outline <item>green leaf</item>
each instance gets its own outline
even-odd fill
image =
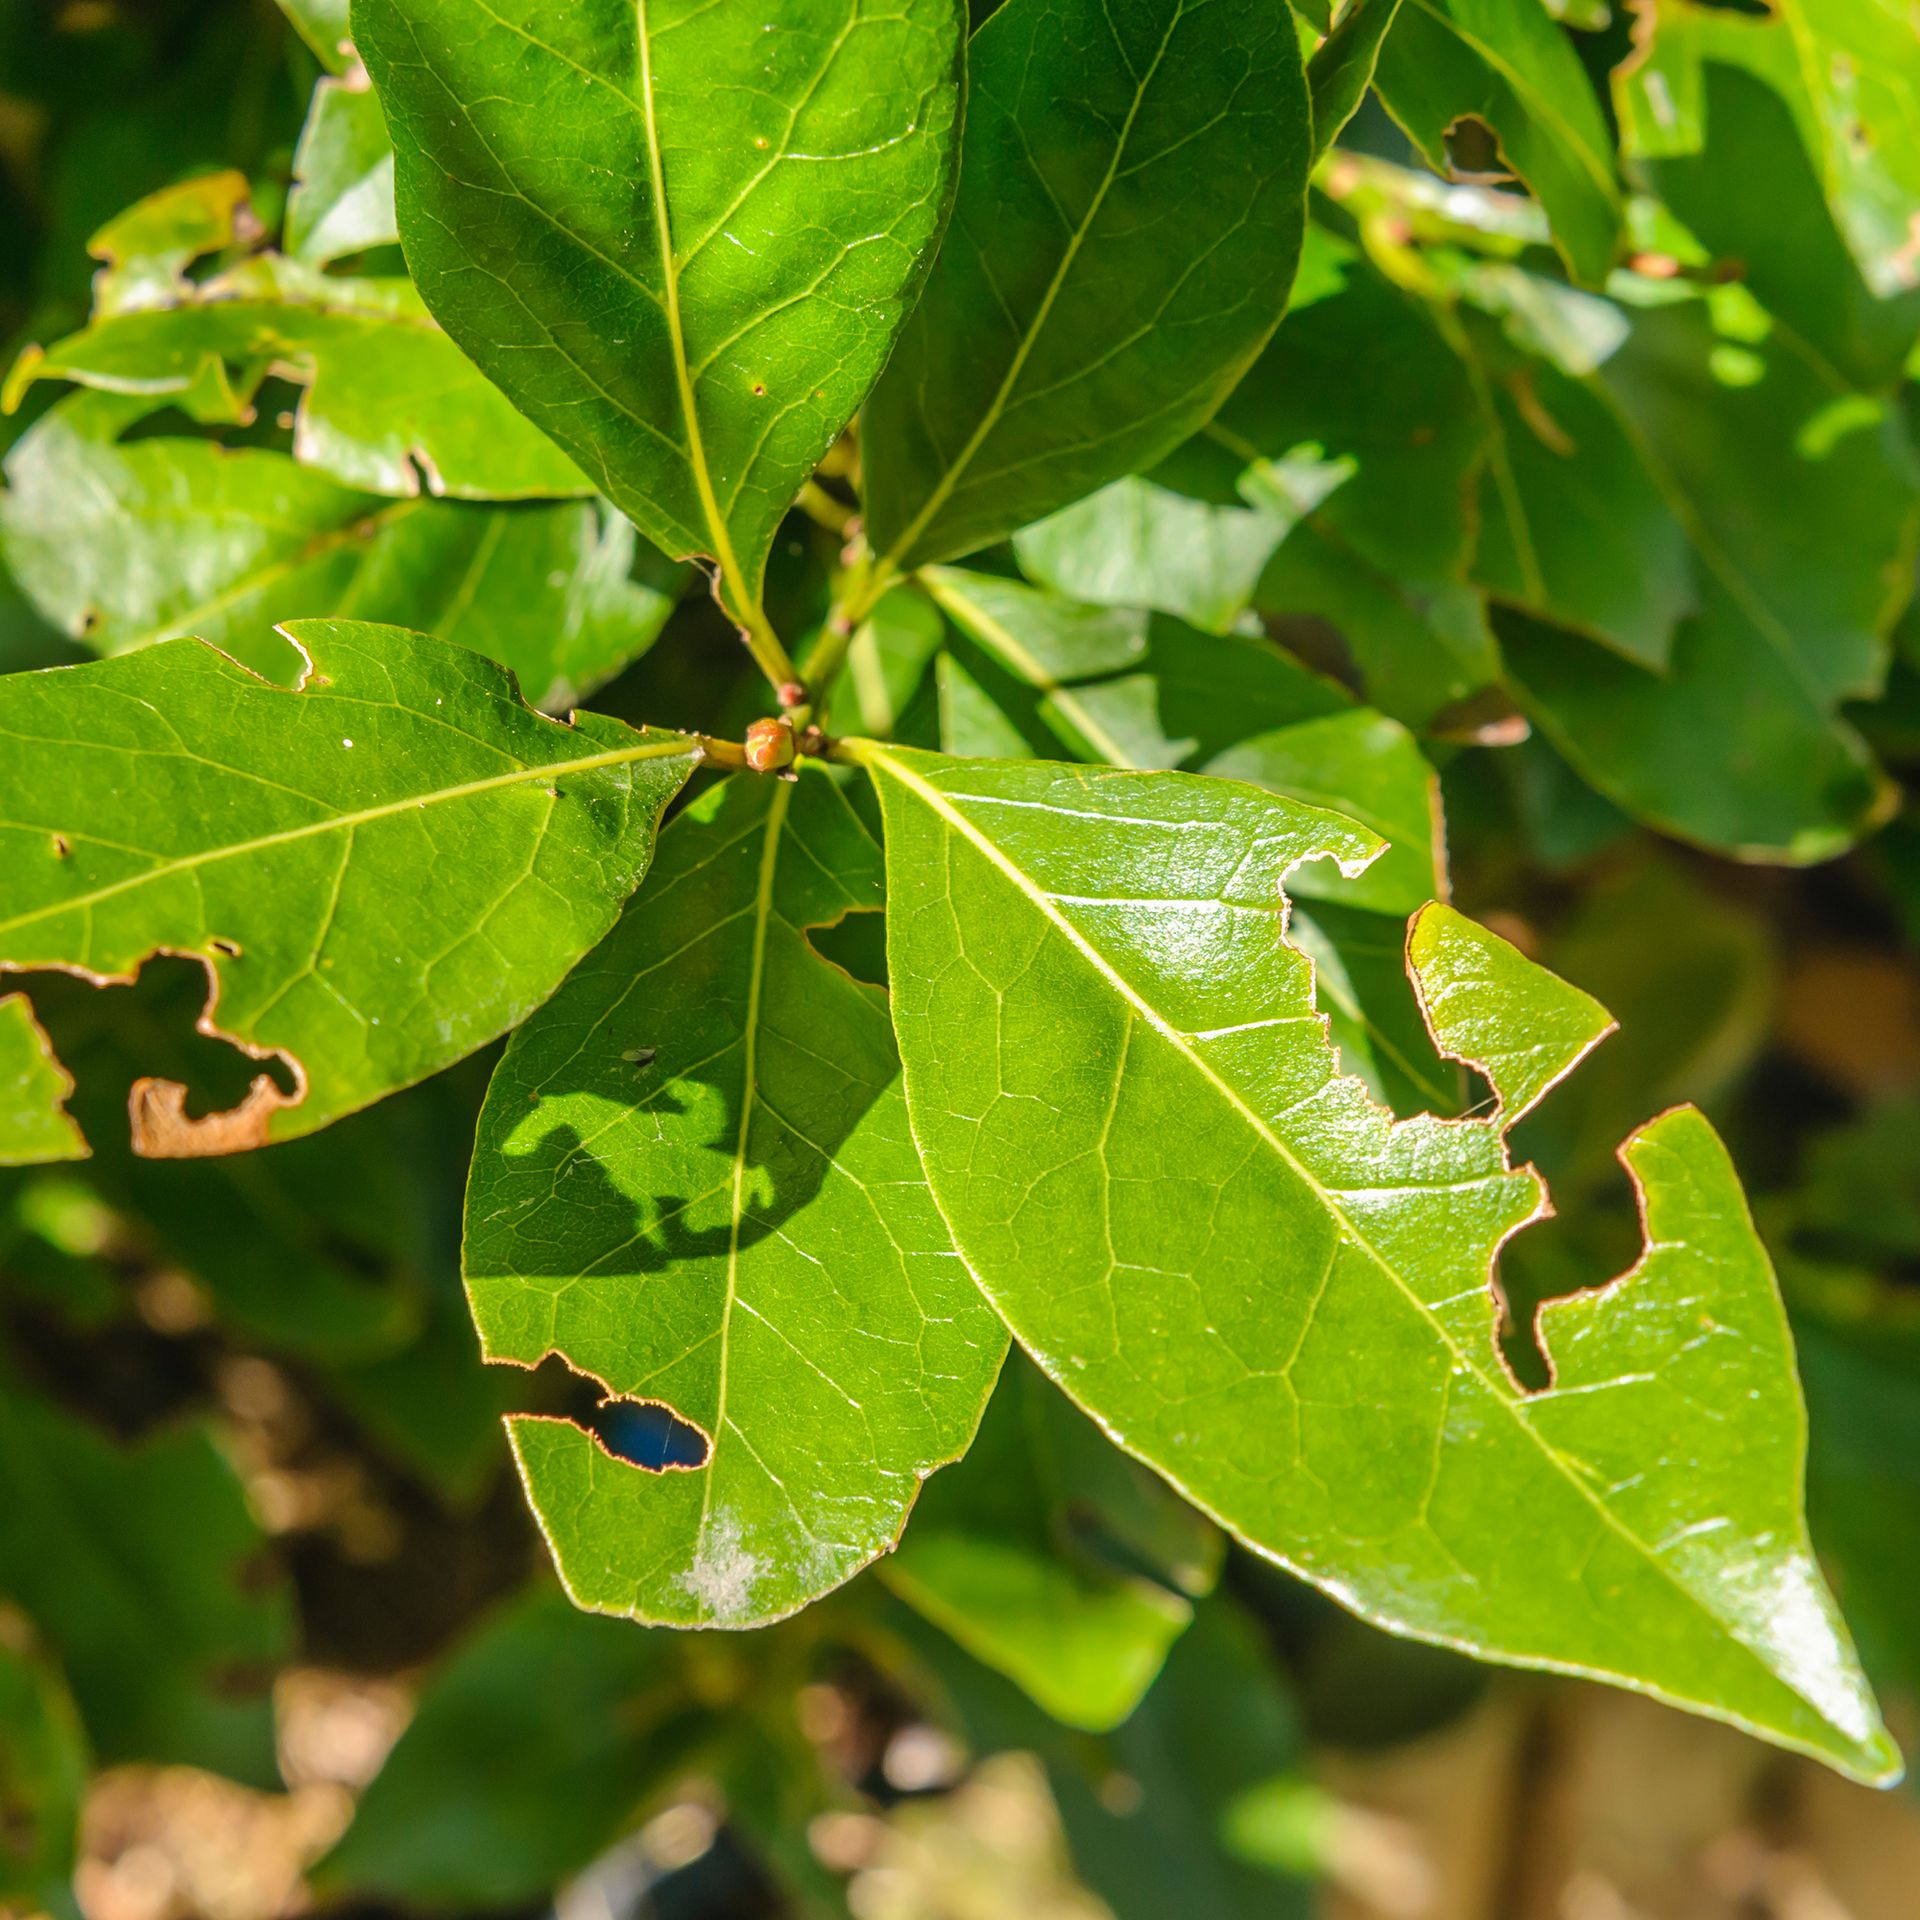
[[[1263,578],[1256,605],[1284,633],[1289,620],[1326,621],[1346,644],[1369,702],[1411,728],[1427,727],[1451,708],[1497,682],[1501,665],[1482,596],[1463,582],[1414,580],[1372,562],[1353,545],[1311,520],[1289,534]]]
[[[1349,476],[1307,509],[1281,542],[1259,580],[1254,603],[1271,620],[1317,617],[1336,627],[1373,703],[1415,727],[1496,679],[1499,663],[1479,599],[1464,583],[1472,545],[1473,478],[1482,461],[1488,429],[1468,372],[1429,307],[1396,285],[1351,242],[1310,226],[1294,305],[1280,331],[1209,427],[1168,463],[1197,483],[1210,473],[1216,493],[1239,492],[1251,474],[1308,448]]]
[[[1023,570],[1034,580],[1070,598],[1105,605],[1151,607],[1220,634],[1234,629],[1252,600],[1266,564],[1293,524],[1293,516],[1243,501],[1216,502],[1194,497],[1138,476],[1122,479],[1021,531],[1013,544]]]
[[[1852,256],[1822,196],[1822,184],[1796,127],[1794,109],[1805,75],[1783,23],[1762,36],[1707,34],[1706,49],[1765,55],[1746,65],[1709,58],[1697,75],[1698,104],[1712,147],[1660,160],[1649,169],[1664,201],[1718,261],[1736,263],[1744,286],[1848,379],[1874,389],[1895,383],[1920,331],[1920,297],[1907,285],[1887,298],[1878,298]],[[1644,71],[1639,84],[1652,85],[1651,70]]]
[[[73,1920],[79,1914],[70,1889],[78,1851],[80,1813],[89,1783],[90,1767],[84,1731],[67,1688],[53,1666],[32,1652],[0,1641],[0,1723],[7,1735],[0,1743],[0,1813],[7,1841],[0,1848],[0,1900],[12,1910]]]
[[[1807,1547],[1801,1509],[1805,1421],[1778,1294],[1724,1151],[1697,1112],[1680,1108],[1640,1130],[1622,1152],[1646,1207],[1648,1249],[1630,1278],[1547,1308],[1541,1329],[1557,1375],[1551,1392],[1522,1394],[1496,1356],[1491,1278],[1500,1243],[1542,1210],[1538,1177],[1508,1165],[1501,1120],[1396,1122],[1335,1069],[1304,959],[1285,945],[1283,876],[1313,855],[1356,868],[1378,849],[1374,836],[1338,817],[1223,780],[975,762],[861,744],[887,823],[891,979],[911,1116],[930,1182],[970,1267],[1030,1353],[1120,1440],[1241,1537],[1383,1626],[1506,1662],[1584,1672],[1726,1719],[1873,1781],[1899,1767]],[[1536,1038],[1535,1080],[1569,1065],[1578,1032],[1561,1021],[1505,1041],[1506,1054]],[[1439,1038],[1445,1046],[1476,1026],[1456,1001]]]
[[[1614,1020],[1595,999],[1524,958],[1513,946],[1441,903],[1423,908],[1410,926],[1406,959],[1438,1048],[1448,1057],[1483,1071],[1499,1103],[1503,1125],[1512,1126],[1614,1029]]]
[[[1135,1463],[1126,1459],[1021,1357],[1005,1373],[965,1460],[936,1478],[922,1495],[898,1551],[882,1565],[886,1584],[986,1665],[1008,1676],[1051,1716],[1073,1727],[1105,1732],[1128,1718],[1160,1671],[1170,1647],[1192,1618],[1194,1600],[1212,1588],[1220,1562],[1220,1538],[1207,1522]]]
[[[1487,324],[1464,329],[1492,429],[1492,442],[1479,487],[1480,536],[1475,576],[1495,597],[1613,648],[1630,660],[1656,671],[1667,665],[1680,621],[1699,609],[1687,526],[1644,462],[1641,450],[1598,382],[1580,382],[1549,362],[1519,353]]]
[[[1236,1810],[1279,1776],[1293,1778],[1301,1759],[1298,1721],[1255,1621],[1223,1596],[1203,1604],[1139,1711],[1113,1735],[1104,1752],[1104,1776],[1056,1762],[1049,1768],[1071,1848],[1082,1876],[1121,1920],[1151,1920],[1182,1911],[1207,1914],[1210,1920],[1304,1920],[1314,1905],[1313,1891],[1250,1862],[1234,1843]]]
[[[1190,1912],[1224,1920],[1306,1920],[1312,1893],[1264,1869],[1242,1837],[1253,1811],[1285,1784],[1298,1788],[1302,1743],[1297,1717],[1259,1624],[1223,1593],[1203,1600],[1138,1709],[1105,1738],[1091,1739],[1050,1722],[1016,1689],[910,1618],[889,1622],[910,1653],[903,1678],[923,1693],[930,1690],[976,1751],[1022,1750],[1043,1759],[1078,1873],[1119,1920],[1154,1920]]]
[[[1597,647],[1520,620],[1501,624],[1508,672],[1534,718],[1582,775],[1627,811],[1677,836],[1748,858],[1800,862],[1831,858],[1887,815],[1892,790],[1840,706],[1877,692],[1885,667],[1887,629],[1909,595],[1920,504],[1912,454],[1901,421],[1882,405],[1848,393],[1785,340],[1721,338],[1704,303],[1691,302],[1639,313],[1628,338],[1597,375],[1659,491],[1688,531],[1699,611],[1675,633],[1664,672],[1656,674]]]
[[[1911,1692],[1920,1682],[1920,1650],[1911,1601],[1920,1572],[1920,1371],[1920,1334],[1899,1288],[1867,1288],[1845,1306],[1795,1314],[1812,1425],[1808,1498],[1815,1537],[1832,1566],[1869,1669],[1883,1685]]]
[[[24,354],[7,382],[5,405],[14,407],[33,380],[53,378],[178,406],[203,423],[251,422],[254,396],[270,370],[305,388],[292,422],[294,454],[349,486],[400,498],[426,491],[482,500],[582,495],[593,489],[577,467],[522,417],[435,324],[406,281],[327,276],[297,261],[263,254],[180,294],[176,304],[111,313],[44,352]]]
[[[343,47],[349,36],[349,0],[276,0],[279,6],[319,61],[331,74],[343,71],[348,63]]]
[[[1308,872],[1296,877],[1296,891],[1404,916],[1445,890],[1437,781],[1412,738],[1395,722],[1359,707],[1339,688],[1261,641],[1200,634],[1177,621],[1129,610],[1083,606],[995,576],[937,567],[922,574],[924,585],[944,611],[1006,670],[1041,695],[1036,714],[1053,738],[1080,759],[1133,770],[1184,767],[1231,777],[1348,813],[1379,833],[1389,850],[1363,875],[1346,882]]]
[[[430,1676],[412,1720],[355,1809],[352,1826],[312,1872],[316,1889],[454,1910],[495,1910],[536,1902],[602,1851],[685,1759],[702,1720],[665,1638],[579,1613],[559,1594],[540,1587],[491,1616]]]
[[[117,440],[128,414],[146,411],[146,400],[78,393],[57,404],[17,444],[7,459],[8,492],[0,498],[0,553],[41,614],[100,653],[117,654],[181,635],[201,637],[270,677],[285,672],[286,646],[272,632],[275,621],[331,615],[399,624],[474,648],[513,670],[536,706],[564,711],[646,650],[669,617],[685,574],[639,542],[629,523],[600,503],[574,501],[493,506],[416,497],[395,501],[351,489],[276,452],[168,436]]]
[[[951,753],[1042,758],[1060,748],[1093,763],[1146,770],[1178,766],[1234,778],[1360,818],[1390,844],[1365,873],[1350,880],[1311,865],[1295,877],[1293,891],[1315,899],[1312,915],[1294,914],[1293,938],[1313,959],[1323,1006],[1344,1062],[1388,1103],[1458,1106],[1458,1090],[1435,1064],[1405,974],[1402,929],[1376,915],[1405,915],[1448,889],[1438,780],[1411,737],[1394,720],[1355,706],[1344,691],[1262,642],[1200,635],[1168,619],[1068,602],[1005,579],[948,568],[928,568],[919,580],[981,651],[943,658],[941,746]]]
[[[891,736],[906,713],[942,643],[945,628],[937,611],[921,593],[898,587],[885,594],[851,637],[844,665],[836,677],[825,705],[839,730],[873,737]]]
[[[1402,0],[1353,0],[1309,61],[1307,72],[1313,115],[1315,160],[1324,156],[1359,107],[1373,78],[1382,45]]]
[[[882,994],[821,959],[807,933],[881,906],[881,853],[824,771],[809,768],[794,784],[745,774],[699,797],[666,835],[646,899],[511,1044],[482,1111],[467,1213],[467,1286],[488,1358],[533,1365],[552,1351],[601,1385],[617,1417],[663,1406],[695,1433],[688,1457],[651,1472],[567,1420],[525,1416],[510,1423],[517,1458],[570,1594],[585,1607],[676,1625],[750,1626],[791,1613],[892,1547],[924,1476],[965,1449],[1005,1350],[1004,1335],[956,1257],[918,1173]]]
[[[879,375],[934,249],[952,195],[965,20],[957,0],[909,0],[888,9],[815,0],[668,0],[583,7],[546,0],[504,17],[473,0],[357,0],[354,29],[397,139],[400,222],[414,276],[438,318],[528,415],[553,434],[655,543],[671,554],[714,558],[726,607],[745,626],[764,629],[759,584],[776,527],[806,479]]]
[[[294,181],[286,209],[286,247],[294,258],[316,266],[398,240],[394,201],[394,156],[381,111],[362,70],[355,68],[349,77],[323,77],[317,85],[294,159]]]
[[[1613,262],[1622,212],[1612,147],[1602,109],[1575,50],[1538,0],[1406,0],[1380,54],[1375,83],[1385,105],[1436,171],[1450,172],[1448,140],[1461,118],[1477,119],[1494,133],[1503,159],[1537,197],[1551,221],[1554,243],[1576,280],[1600,285]]]
[[[161,949],[203,959],[211,981],[206,1026],[261,1059],[276,1054],[295,1079],[291,1095],[262,1072],[241,1108],[189,1119],[178,1083],[146,1082],[135,1089],[135,1145],[162,1158],[229,1151],[297,1136],[441,1069],[524,1019],[607,929],[647,866],[657,819],[696,761],[692,742],[586,714],[571,728],[530,713],[498,667],[463,649],[391,628],[308,621],[293,631],[309,667],[298,690],[272,685],[199,642],[172,641],[111,662],[0,679],[0,729],[13,740],[0,779],[0,966],[63,968],[101,982],[129,979]]]
[[[1829,220],[1850,248],[1870,294],[1891,303],[1920,279],[1910,240],[1920,203],[1920,44],[1900,7],[1885,0],[1787,0],[1754,16],[1687,0],[1659,0],[1642,8],[1638,58],[1617,70],[1616,91],[1626,152],[1652,162],[1663,192],[1674,192],[1676,209],[1711,247],[1730,246],[1768,289],[1760,297],[1832,301],[1853,320],[1873,329],[1896,316],[1897,306],[1876,312],[1830,255]],[[1669,164],[1700,153],[1710,137],[1715,141],[1715,178],[1702,166]],[[1740,72],[1763,84],[1778,104],[1770,110],[1753,87],[1731,83]],[[1809,214],[1808,186],[1827,203],[1828,220]]]
[[[80,1131],[64,1108],[73,1084],[70,1076],[59,1066],[25,996],[13,993],[0,998],[0,1167],[81,1158],[88,1151]]]
[[[146,197],[102,227],[88,242],[88,251],[104,264],[94,280],[94,307],[98,317],[171,305],[191,293],[185,270],[200,256],[221,252],[259,229],[248,203],[249,188],[245,176],[233,170],[193,178]]]
[[[290,1613],[282,1584],[257,1577],[264,1541],[249,1513],[238,1481],[205,1428],[180,1426],[124,1449],[84,1422],[5,1380],[0,1383],[0,1490],[9,1522],[0,1532],[0,1592],[26,1612],[59,1655],[100,1761],[195,1764],[263,1787],[275,1779],[272,1708],[266,1689],[274,1664],[290,1651]]]
[[[1006,0],[972,41],[962,181],[951,227],[930,281],[867,411],[863,431],[869,540],[889,568],[966,554],[1162,457],[1206,420],[1271,334],[1283,311],[1299,248],[1313,129],[1291,12],[1255,1]]]
[[[1416,580],[1460,579],[1471,546],[1469,478],[1480,460],[1487,433],[1474,389],[1435,312],[1395,283],[1356,245],[1317,226],[1309,228],[1296,301],[1280,331],[1203,435],[1181,458],[1195,468],[1208,451],[1222,479],[1232,483],[1244,470],[1308,448],[1349,470],[1349,478],[1309,506],[1307,519],[1375,565]]]

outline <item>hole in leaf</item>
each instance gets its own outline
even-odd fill
[[[807,929],[806,937],[816,953],[857,981],[886,990],[888,985],[884,914],[873,911],[850,912],[834,925]]]
[[[595,1437],[612,1457],[652,1473],[705,1467],[712,1451],[708,1435],[661,1402],[611,1395],[599,1380],[574,1370],[559,1354],[548,1354],[532,1372],[524,1410],[544,1417],[564,1419]]]
[[[1499,185],[1511,182],[1514,176],[1501,153],[1497,135],[1487,122],[1471,114],[1459,116],[1446,130],[1445,139],[1450,173],[1456,179],[1476,184]]]
[[[83,1134],[97,1150],[126,1137],[129,1096],[136,1082],[152,1080],[184,1086],[183,1114],[190,1121],[241,1109],[258,1080],[265,1080],[284,1102],[297,1097],[300,1087],[291,1065],[277,1054],[260,1059],[198,1027],[208,995],[208,971],[200,961],[175,954],[147,958],[134,982],[101,984],[60,971],[30,972],[6,976],[5,991],[25,990],[56,1058],[76,1082],[67,1104]],[[240,955],[237,943],[216,940],[213,944],[230,959]]]

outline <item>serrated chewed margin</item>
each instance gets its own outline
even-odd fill
[[[1598,1327],[1571,1304],[1546,1317],[1563,1335],[1557,1385],[1527,1396],[1498,1359],[1489,1281],[1500,1246],[1545,1204],[1537,1174],[1510,1166],[1502,1120],[1395,1120],[1338,1070],[1305,957],[1285,942],[1283,874],[1308,857],[1364,862],[1379,842],[1351,822],[1214,779],[954,759],[859,741],[846,750],[876,777],[889,832],[891,968],[910,1110],[928,1175],[964,1255],[1029,1352],[1115,1436],[1241,1537],[1387,1628],[1506,1663],[1588,1674],[1711,1714],[1877,1782],[1899,1766],[1809,1553],[1802,1510],[1804,1418],[1778,1291],[1723,1150],[1697,1114],[1667,1115],[1628,1144],[1631,1169],[1659,1168],[1648,1202],[1655,1237],[1632,1279],[1584,1296],[1619,1302]],[[1723,1440],[1713,1409],[1775,1399],[1768,1419]],[[1688,1223],[1694,1244],[1664,1240],[1663,1211]],[[1313,1032],[1290,1052],[1275,1028]]]
[[[277,685],[203,642],[179,639],[110,660],[10,677],[0,686],[0,726],[13,741],[0,778],[0,973],[59,970],[101,986],[132,983],[149,959],[168,954],[200,963],[209,979],[198,1029],[256,1059],[284,1062],[293,1092],[261,1073],[239,1108],[193,1118],[177,1082],[139,1080],[129,1099],[135,1150],[151,1158],[225,1154],[300,1135],[440,1070],[526,1018],[603,933],[648,866],[660,815],[700,758],[699,743],[587,714],[557,723],[527,708],[511,674],[483,656],[432,637],[346,621],[302,621],[281,629],[305,663],[297,686]],[[442,807],[461,811],[461,833],[436,839],[427,828]],[[238,837],[208,845],[209,821]],[[401,770],[425,783],[399,790]]]

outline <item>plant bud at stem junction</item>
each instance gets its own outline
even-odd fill
[[[791,723],[783,717],[758,719],[750,724],[745,734],[744,749],[747,765],[756,772],[767,773],[779,772],[791,766],[795,757],[795,741]]]

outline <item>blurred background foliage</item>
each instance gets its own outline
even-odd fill
[[[155,962],[130,989],[35,981],[94,1159],[0,1174],[0,1908],[111,1920],[259,1920],[312,1903],[341,1914],[1052,1916],[1872,1920],[1911,1913],[1920,1846],[1915,1807],[1622,1694],[1491,1672],[1378,1634],[1236,1548],[1102,1444],[1034,1371],[1014,1364],[972,1460],[931,1483],[900,1554],[784,1627],[756,1636],[672,1635],[575,1613],[558,1591],[510,1470],[502,1410],[584,1411],[564,1368],[498,1377],[481,1368],[458,1282],[460,1182],[489,1057],[300,1143],[233,1160],[153,1165],[130,1156],[120,1111],[137,1073],[180,1079],[209,1107],[238,1099],[251,1065],[193,1029],[203,980],[187,962]],[[1455,900],[1608,1004],[1623,1030],[1519,1131],[1559,1207],[1504,1260],[1510,1357],[1537,1376],[1531,1305],[1629,1265],[1637,1231],[1615,1144],[1662,1104],[1701,1102],[1745,1168],[1801,1340],[1814,1533],[1903,1737],[1920,1684],[1920,817],[1895,788],[1920,762],[1920,628],[1906,615],[1917,527],[1906,377],[1914,337],[1913,20],[1870,4],[1819,9],[1557,0],[1582,97],[1563,122],[1623,143],[1628,193],[1539,166],[1535,201],[1492,173],[1543,137],[1520,97],[1444,125],[1456,47],[1414,8],[1314,193],[1315,230],[1294,315],[1217,426],[1164,467],[1027,532],[986,567],[1286,647],[1412,729],[1440,775]],[[400,549],[383,500],[308,473],[282,546],[230,546],[235,500],[137,472],[142,443],[200,441],[294,466],[294,387],[260,367],[254,408],[118,406],[35,382],[9,418],[0,670],[28,670],[181,629],[242,643],[279,615],[374,610],[502,653],[556,706],[622,665],[598,703],[627,717],[736,728],[758,698],[749,666],[707,601],[587,501],[509,509],[428,502]],[[381,143],[326,1],[190,0],[8,0],[0,14],[0,326],[7,358],[83,329],[94,306],[236,265],[275,235],[314,272],[403,273],[380,212]],[[870,729],[965,741],[973,697],[1045,752],[1064,736],[973,636],[893,604],[860,640],[843,697]],[[1314,907],[1355,1046],[1389,1095],[1473,1101],[1410,1037],[1395,944],[1336,899]],[[230,170],[247,192],[170,254],[152,218],[104,266],[87,244],[134,202]],[[837,540],[796,514],[771,582],[785,632],[819,621]],[[1787,722],[1756,688],[1771,631],[1794,620],[1812,696]],[[1806,477],[1771,465],[1779,435],[1749,418],[1794,382]],[[1596,379],[1642,429],[1614,446],[1592,419]],[[579,645],[521,658],[511,606]],[[1745,471],[1731,498],[1689,492],[1691,457]],[[1793,31],[1821,51],[1797,80],[1762,34]],[[1689,649],[1652,707],[1634,661]]]

